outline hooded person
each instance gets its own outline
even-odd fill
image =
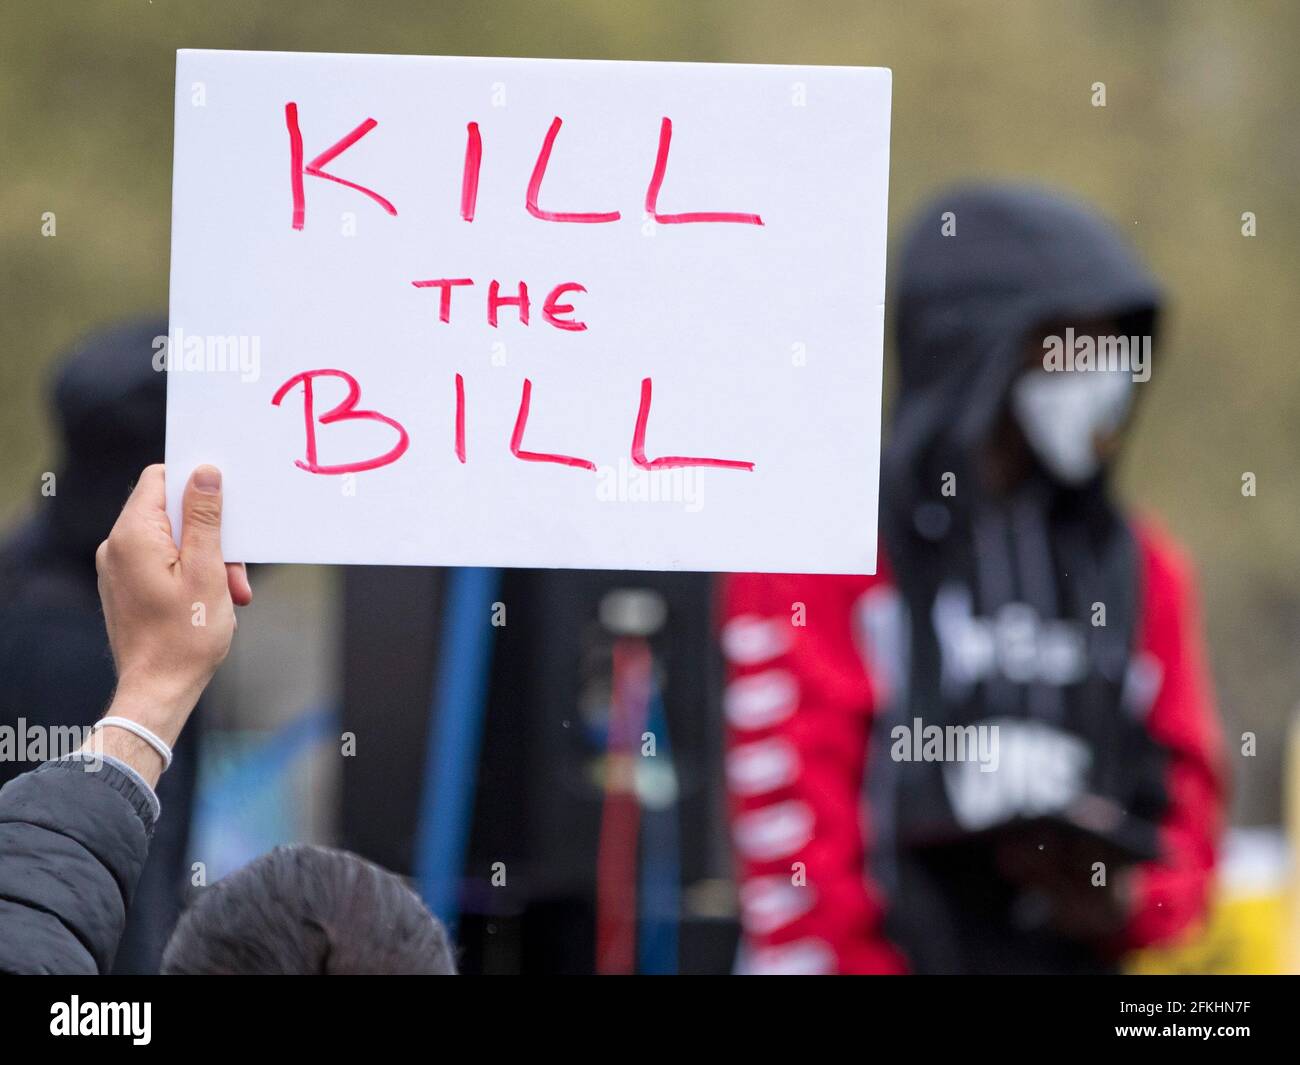
[[[729,664],[727,769],[739,863],[746,967],[758,971],[1080,972],[1110,970],[1127,948],[1174,939],[1204,912],[1223,805],[1218,734],[1189,565],[1153,523],[1128,516],[1111,497],[1108,470],[1150,366],[1161,293],[1120,237],[1090,210],[1049,192],[1013,186],[974,186],[948,191],[924,210],[904,243],[897,275],[898,384],[881,478],[881,559],[873,577],[738,575],[725,582],[722,642]]]
[[[73,729],[91,726],[110,701],[116,682],[97,590],[95,551],[112,527],[141,469],[164,458],[166,374],[156,370],[157,338],[168,335],[165,320],[131,320],[89,335],[58,361],[53,384],[53,407],[61,453],[53,478],[45,480],[35,512],[0,543],[0,723],[16,737],[48,737],[40,746],[28,743],[17,759],[0,761],[0,784],[63,752],[47,748]],[[168,937],[180,913],[187,860],[185,855],[196,772],[195,741],[192,732],[176,749],[173,764],[162,780],[157,793],[168,814],[158,824],[117,955],[116,972],[156,973]]]

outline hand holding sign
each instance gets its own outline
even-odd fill
[[[107,539],[98,548],[95,559],[103,611],[118,680],[111,713],[143,725],[168,744],[174,743],[204,688],[228,652],[235,628],[235,607],[251,604],[252,592],[244,566],[224,564],[220,549],[222,510],[221,471],[201,466],[187,480],[183,474],[171,477],[182,493],[185,527],[178,549],[164,509],[164,466],[146,467]]]

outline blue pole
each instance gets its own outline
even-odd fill
[[[638,894],[640,931],[638,955],[638,972],[648,975],[674,975],[678,970],[678,928],[681,920],[680,885],[680,845],[678,829],[679,805],[675,796],[664,808],[642,807],[642,861]],[[662,760],[663,770],[675,775],[666,711],[661,691],[652,690],[647,728],[657,737],[656,758]]]
[[[465,861],[474,800],[483,723],[487,702],[492,640],[491,607],[499,589],[500,571],[486,568],[449,568],[439,657],[431,701],[425,778],[422,792],[416,844],[415,871],[418,890],[428,906],[450,929],[454,929],[459,912],[459,887]]]

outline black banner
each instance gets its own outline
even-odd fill
[[[204,1056],[241,1051],[345,1052],[461,1045],[465,1037],[497,1052],[514,1037],[532,1048],[590,1046],[588,1029],[622,1028],[640,1044],[661,1042],[674,1053],[723,1045],[729,1057],[746,1044],[761,1046],[768,1057],[786,1046],[807,1056],[860,1059],[910,1049],[927,1053],[948,1048],[991,1055],[1029,1050],[1049,1055],[1130,1044],[1141,1054],[1206,1046],[1217,1056],[1294,1045],[1296,999],[1300,984],[1294,977],[1065,977],[750,979],[691,977],[639,980],[635,989],[621,981],[574,978],[544,981],[458,978],[440,980],[337,978],[331,980],[160,978],[89,979],[56,978],[8,980],[0,993],[0,1020],[7,1060],[20,1061],[22,1052],[67,1049],[90,1053],[109,1043],[130,1052],[201,1050]]]

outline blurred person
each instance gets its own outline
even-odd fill
[[[741,972],[1102,972],[1114,970],[1126,950],[1176,939],[1204,914],[1225,807],[1219,729],[1206,667],[1191,566],[1182,552],[1150,519],[1130,516],[1113,500],[1109,474],[1148,364],[1162,296],[1116,232],[1083,206],[1029,187],[974,186],[953,190],[924,208],[905,243],[897,278],[898,389],[881,472],[881,557],[875,577],[736,574],[725,582],[722,645],[729,662],[727,771],[744,929]],[[1099,368],[1112,337],[1133,338],[1124,367]]]
[[[445,929],[420,899],[398,876],[352,853],[310,845],[280,846],[205,890],[180,921],[165,951],[162,967],[163,974],[196,975],[266,974],[285,975],[451,975],[457,970]]]
[[[163,458],[165,442],[166,374],[153,368],[156,338],[168,334],[165,320],[139,319],[92,333],[58,361],[52,392],[54,418],[61,455],[52,479],[43,481],[40,505],[0,546],[0,724],[25,734],[44,728],[51,742],[68,726],[88,727],[108,704],[114,688],[113,668],[96,586],[95,549],[110,531],[140,469]],[[180,744],[158,795],[170,814],[157,828],[115,967],[120,973],[156,973],[167,936],[179,915],[188,867],[187,848],[197,767],[197,743],[191,735]],[[0,785],[37,763],[0,760]],[[37,762],[58,752],[38,753]]]

